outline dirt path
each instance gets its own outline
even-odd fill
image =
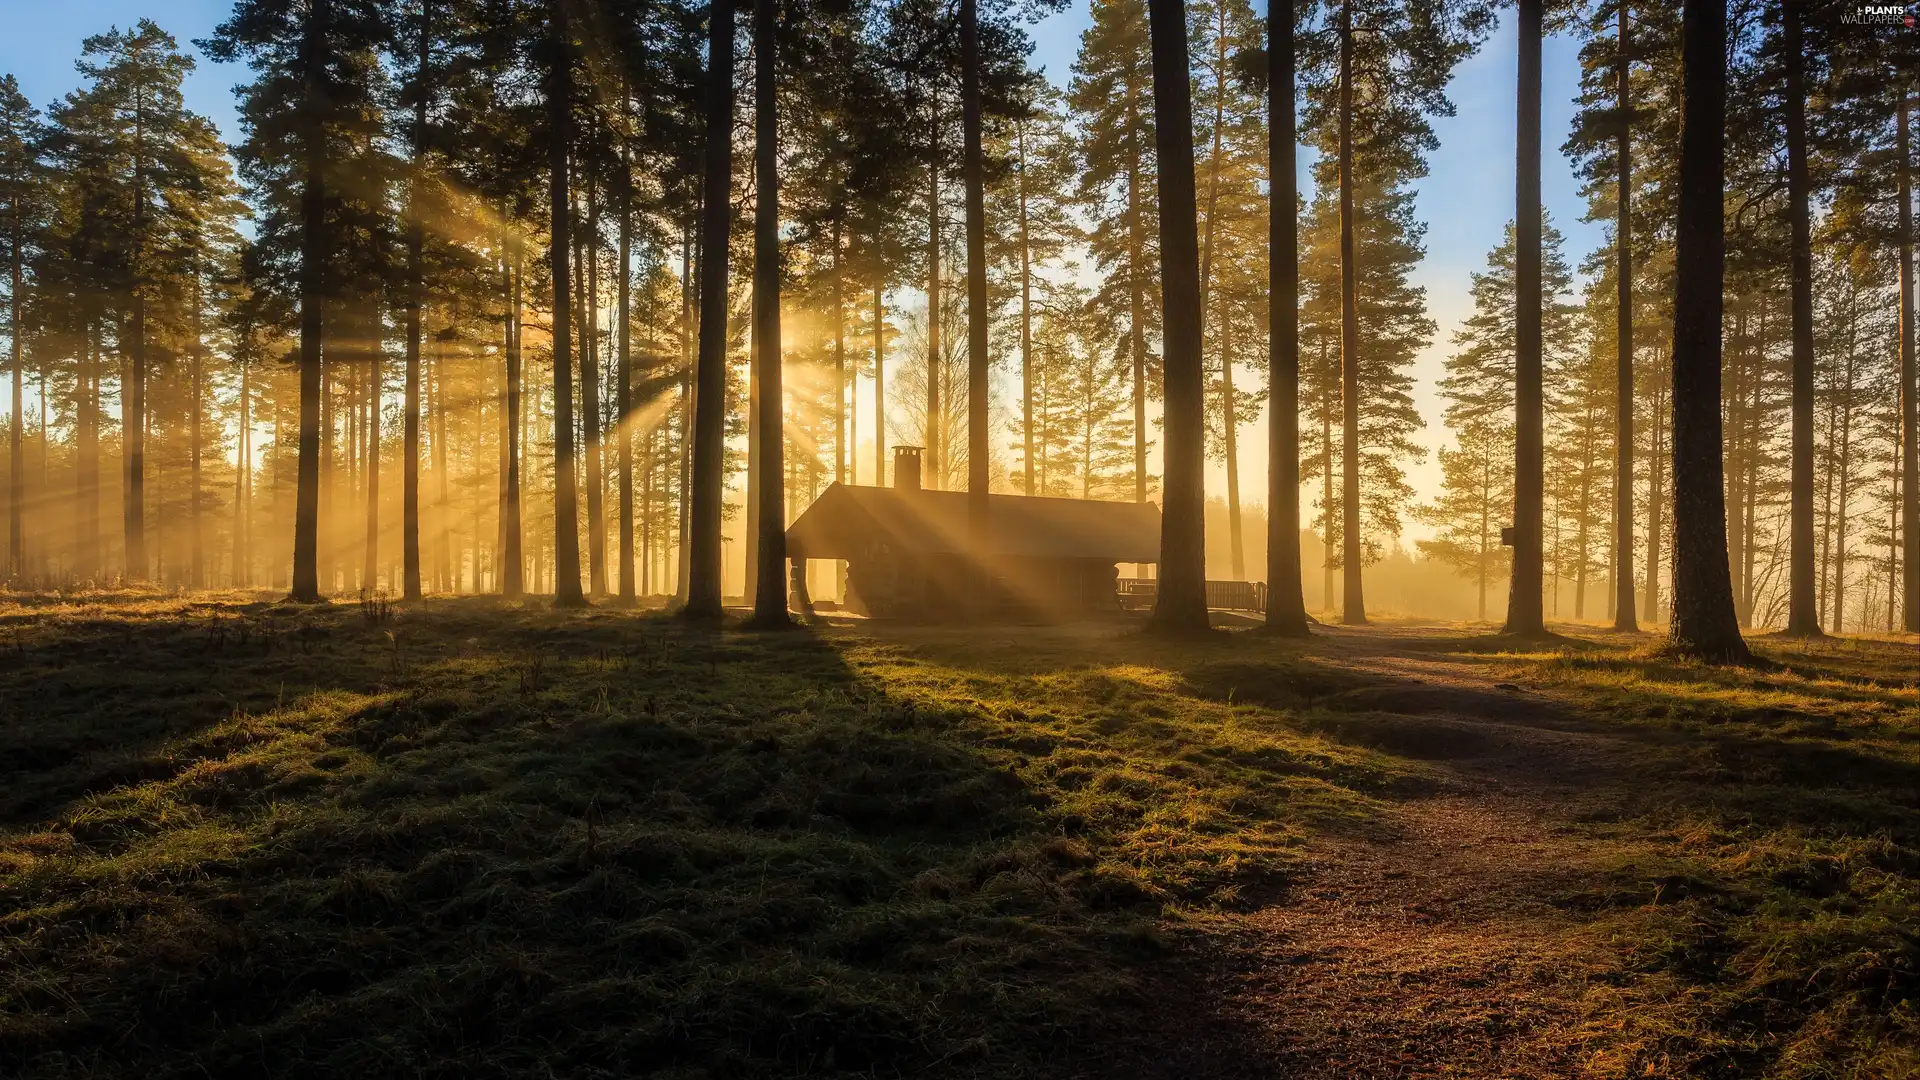
[[[1369,677],[1369,684],[1320,701],[1337,716],[1331,734],[1430,762],[1440,777],[1441,794],[1396,805],[1384,840],[1327,841],[1314,848],[1308,875],[1283,903],[1218,921],[1188,961],[1211,972],[1213,1025],[1241,1045],[1203,1065],[1211,1074],[1316,1078],[1561,1077],[1578,1073],[1582,999],[1619,965],[1596,939],[1580,900],[1634,854],[1617,842],[1595,840],[1573,820],[1615,800],[1645,749],[1590,724],[1571,706],[1504,681],[1497,667],[1475,656],[1422,651],[1425,635],[1336,632],[1324,635],[1314,659]]]

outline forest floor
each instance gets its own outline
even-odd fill
[[[604,610],[569,615],[478,598],[302,608],[241,596],[86,595],[0,598],[0,1075],[11,1077],[1186,1077],[1909,1077],[1920,1067],[1920,642],[1756,640],[1772,668],[1722,671],[1662,660],[1655,639],[1566,626],[1553,646],[1520,646],[1474,627],[1391,621],[1288,643],[1245,632],[1168,645],[1118,625],[957,629],[837,623],[789,633],[699,630],[656,615]]]

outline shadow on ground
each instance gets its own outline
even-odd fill
[[[19,1076],[842,1076],[1069,1077],[1817,1075],[1812,1065],[1886,1076],[1913,1062],[1920,703],[1894,644],[1782,653],[1780,672],[1734,674],[1661,663],[1636,640],[1598,634],[1530,652],[1442,627],[1324,630],[1307,643],[1236,634],[1168,645],[1108,626],[959,630],[842,624],[764,636],[606,610],[568,616],[474,598],[389,611],[178,600],[0,608],[0,956],[0,1071]]]

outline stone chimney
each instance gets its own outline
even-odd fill
[[[894,474],[893,485],[896,490],[909,491],[917,491],[921,489],[921,476],[922,448],[914,446],[897,445],[893,447],[894,457]]]

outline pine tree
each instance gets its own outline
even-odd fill
[[[1685,0],[1683,15],[1684,116],[1681,140],[1673,336],[1674,592],[1669,647],[1678,653],[1718,662],[1746,662],[1751,656],[1740,634],[1729,577],[1722,461],[1720,398],[1722,299],[1725,255],[1722,229],[1725,156],[1723,137],[1727,23],[1726,0]]]
[[[689,550],[687,617],[716,620],[721,614],[721,528],[724,467],[728,276],[727,260],[731,220],[734,26],[732,0],[714,0],[709,6],[709,34],[704,141],[703,206],[700,225],[699,346],[695,394],[688,546]]]
[[[199,203],[223,197],[225,163],[217,153],[203,152],[218,145],[210,122],[185,109],[180,86],[194,62],[151,20],[142,20],[135,28],[88,38],[79,69],[88,82],[55,113],[64,135],[101,161],[106,189],[93,195],[111,232],[95,252],[98,260],[89,268],[116,317],[123,372],[121,392],[124,453],[123,513],[126,575],[144,581],[151,571],[147,538],[146,471],[147,393],[156,342],[150,324],[167,318],[160,306],[184,298],[179,272],[184,236]]]
[[[374,85],[365,62],[378,41],[382,27],[370,0],[314,0],[301,12],[267,0],[241,0],[205,47],[216,60],[246,59],[257,76],[242,92],[242,122],[248,137],[236,151],[240,167],[264,213],[260,231],[271,243],[268,265],[282,257],[296,266],[300,329],[298,455],[290,596],[298,602],[321,600],[319,569],[322,336],[329,293],[328,266],[334,247],[330,217],[333,186],[350,178],[329,176],[348,155],[342,151],[366,131]]]
[[[1153,85],[1145,0],[1096,0],[1091,9],[1092,24],[1083,36],[1068,97],[1081,133],[1079,198],[1090,221],[1089,249],[1102,280],[1092,300],[1104,331],[1129,359],[1133,404],[1135,501],[1145,501],[1152,484],[1145,465],[1148,453],[1146,407],[1159,373],[1159,360],[1151,351],[1151,342],[1160,329],[1153,313],[1160,307],[1157,242],[1147,223],[1154,209],[1156,165],[1154,119],[1149,109]]]
[[[1217,0],[1192,12],[1193,35],[1201,59],[1195,75],[1195,98],[1203,104],[1199,133],[1206,148],[1202,156],[1200,194],[1202,226],[1200,281],[1210,454],[1225,464],[1231,577],[1244,581],[1246,569],[1241,509],[1238,431],[1242,418],[1257,407],[1255,395],[1235,384],[1235,366],[1242,361],[1264,366],[1266,351],[1253,349],[1265,321],[1267,270],[1259,185],[1264,159],[1261,102],[1241,70],[1246,56],[1258,49],[1259,27],[1246,0]]]
[[[1488,583],[1507,569],[1512,557],[1501,543],[1501,523],[1513,502],[1513,434],[1509,423],[1493,417],[1479,417],[1450,426],[1458,446],[1439,450],[1443,487],[1433,501],[1416,509],[1418,518],[1438,529],[1434,538],[1417,541],[1421,552],[1476,581],[1478,621],[1486,622]]]
[[[1269,429],[1268,536],[1268,608],[1265,614],[1265,629],[1279,635],[1302,636],[1309,632],[1303,592],[1299,529],[1301,359],[1299,325],[1300,294],[1298,197],[1295,165],[1297,153],[1295,63],[1295,11],[1290,3],[1277,6],[1269,0],[1267,19],[1267,98],[1269,209],[1268,253],[1269,275],[1268,425]]]
[[[1202,351],[1202,302],[1198,272],[1192,112],[1185,8],[1172,0],[1148,0],[1154,87],[1153,91],[1164,345],[1165,476],[1158,586],[1148,631],[1164,635],[1191,634],[1209,629],[1204,562],[1204,377]]]
[[[989,218],[1011,223],[1010,228],[991,230],[987,239],[1002,295],[1011,295],[1009,346],[1021,356],[1021,438],[1017,445],[1022,490],[1029,495],[1039,494],[1040,454],[1036,393],[1035,322],[1039,314],[1035,293],[1049,288],[1042,276],[1057,268],[1069,246],[1085,240],[1074,217],[1072,194],[1078,178],[1073,171],[1074,146],[1065,121],[1063,97],[1045,86],[1037,88],[1029,103],[1008,120],[1007,129],[993,142],[995,154],[1007,162],[998,182],[988,186]]]
[[[1435,144],[1426,116],[1452,114],[1444,89],[1454,65],[1468,54],[1491,21],[1491,8],[1482,4],[1427,0],[1412,4],[1387,4],[1378,0],[1343,0],[1306,42],[1307,125],[1323,155],[1315,173],[1321,191],[1335,191],[1339,230],[1342,477],[1339,563],[1344,567],[1343,619],[1350,623],[1365,623],[1362,565],[1366,557],[1362,510],[1367,461],[1378,449],[1363,449],[1364,382],[1371,378],[1362,355],[1361,307],[1362,277],[1369,273],[1361,255],[1360,187],[1368,184],[1387,190],[1424,173],[1423,154]]]
[[[1356,192],[1358,297],[1356,303],[1358,350],[1355,443],[1361,448],[1357,473],[1361,530],[1355,541],[1363,564],[1378,560],[1386,550],[1385,540],[1401,533],[1401,511],[1413,501],[1402,463],[1418,459],[1424,451],[1411,437],[1423,425],[1412,399],[1414,359],[1437,329],[1426,311],[1424,290],[1408,281],[1423,254],[1424,227],[1414,221],[1412,192],[1364,185]],[[1323,594],[1332,603],[1331,574],[1345,562],[1345,496],[1342,459],[1344,392],[1340,351],[1343,332],[1337,198],[1323,186],[1308,210],[1303,231],[1301,349],[1303,360],[1303,410],[1309,418],[1304,443],[1307,479],[1322,481],[1315,523],[1325,538],[1327,587]]]
[[[41,154],[42,127],[40,115],[21,92],[14,76],[0,77],[0,258],[7,287],[6,319],[11,379],[9,428],[7,579],[17,581],[28,576],[25,511],[30,497],[26,478],[24,388],[26,380],[25,315],[29,264],[34,260],[47,213],[48,179]]]

